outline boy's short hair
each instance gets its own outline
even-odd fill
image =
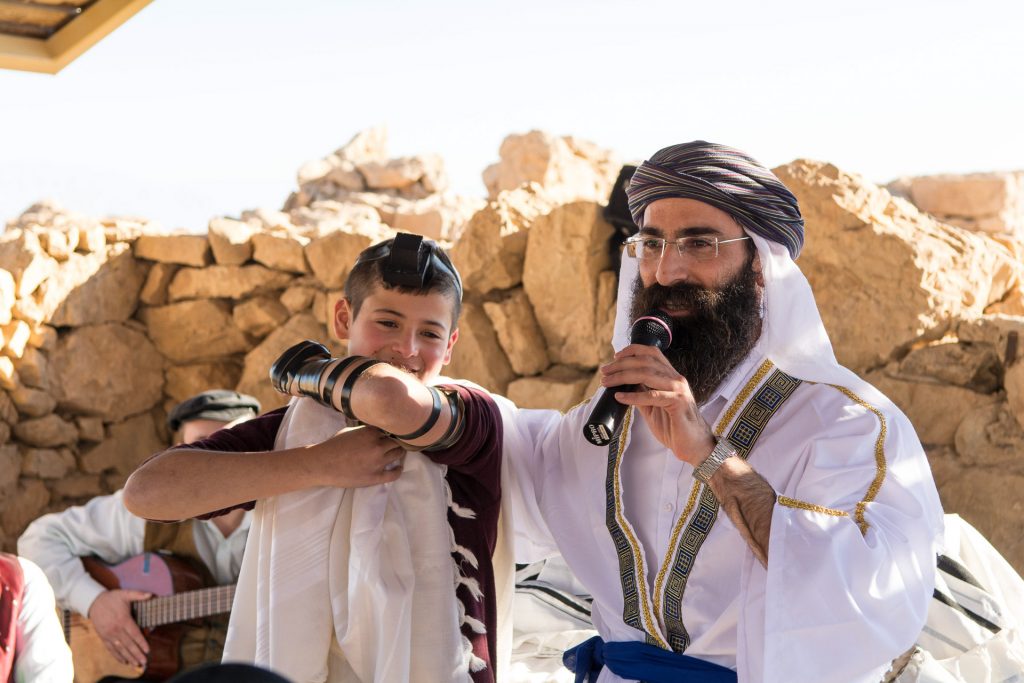
[[[456,328],[461,309],[462,289],[461,279],[457,270],[444,250],[431,240],[422,239],[422,245],[427,251],[427,270],[422,286],[390,283],[385,275],[395,238],[374,245],[361,252],[345,283],[344,294],[352,310],[353,319],[357,316],[364,300],[378,288],[414,295],[425,295],[431,293],[438,293],[448,296],[452,301],[452,330]]]

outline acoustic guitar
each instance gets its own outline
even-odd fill
[[[179,651],[181,639],[190,622],[209,616],[230,612],[235,589],[234,585],[204,588],[204,574],[186,560],[160,553],[143,553],[113,566],[94,558],[81,558],[88,574],[105,588],[144,591],[154,595],[149,600],[131,602],[132,614],[150,646],[146,667],[122,664],[107,649],[89,619],[68,610],[61,611],[65,637],[72,652],[76,683],[94,683],[107,676],[162,681],[174,675],[181,667]]]

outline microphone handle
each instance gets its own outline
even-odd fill
[[[607,388],[597,401],[583,429],[585,439],[596,446],[604,446],[610,443],[628,407],[614,398],[615,392],[632,392],[637,389],[637,385],[621,385]]]

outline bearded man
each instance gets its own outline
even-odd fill
[[[628,188],[630,210],[641,232],[626,243],[620,282],[613,361],[601,368],[604,388],[628,408],[608,448],[591,445],[582,436],[595,400],[564,414],[524,410],[505,418],[506,453],[512,468],[518,562],[531,561],[558,551],[593,597],[593,619],[600,636],[567,653],[565,660],[580,681],[738,681],[754,683],[877,683],[921,632],[932,591],[942,512],[925,455],[909,421],[888,399],[837,362],[806,280],[794,262],[803,245],[804,225],[795,196],[769,171],[740,150],[699,141],[665,148],[639,167]],[[669,316],[672,341],[666,350],[626,342],[631,322],[653,311]]]

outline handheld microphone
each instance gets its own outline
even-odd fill
[[[636,390],[636,385],[621,385],[616,387],[608,387],[597,401],[583,429],[583,434],[587,441],[600,447],[610,443],[628,407],[614,399],[615,392],[631,392]],[[671,319],[660,311],[652,311],[636,320],[630,329],[630,343],[652,346],[662,349],[667,348],[671,343]]]

